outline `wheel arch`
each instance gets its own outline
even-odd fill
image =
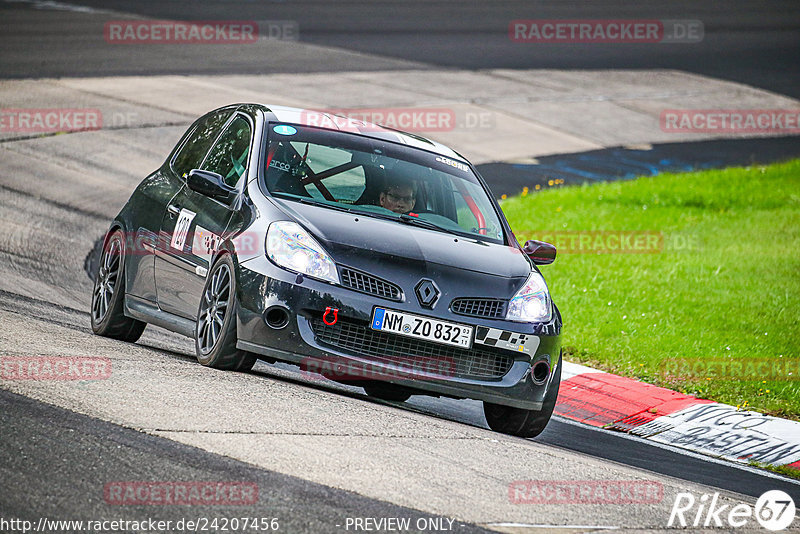
[[[208,268],[210,272],[216,264],[225,254],[230,256],[234,266],[234,275],[236,279],[236,285],[237,299],[240,295],[240,286],[239,282],[240,268],[234,244],[230,238],[228,238],[221,243],[210,259]]]
[[[108,229],[103,237],[103,241],[102,244],[104,248],[112,234],[119,230],[123,232],[123,238],[125,234],[125,228],[123,222],[118,219],[116,219],[111,222]]]

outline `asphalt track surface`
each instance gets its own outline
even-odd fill
[[[793,0],[762,2],[737,0],[720,3],[683,0],[673,2],[608,0],[585,2],[575,0],[563,2],[420,0],[399,2],[384,0],[365,2],[290,1],[92,0],[69,2],[104,12],[80,12],[41,9],[34,21],[20,12],[19,2],[0,2],[0,31],[4,49],[0,62],[0,77],[95,76],[126,74],[256,74],[416,68],[430,66],[474,69],[503,68],[607,69],[612,68],[651,69],[677,69],[744,83],[795,97],[800,96],[800,11]],[[298,25],[300,42],[322,46],[308,51],[289,50],[276,42],[260,41],[258,45],[209,47],[191,50],[167,50],[157,45],[130,46],[108,45],[102,39],[103,23],[120,18],[116,13],[155,19],[289,21]],[[704,25],[704,39],[698,44],[516,44],[508,38],[509,21],[519,19],[559,19],[698,20]],[[326,47],[352,51],[352,55],[332,54]],[[33,7],[48,3],[41,0],[22,0]]]
[[[730,499],[751,502],[767,489],[783,489],[800,502],[798,483],[750,468],[732,465],[555,418],[537,441],[508,438],[487,431],[479,403],[414,397],[406,404],[379,403],[364,396],[360,389],[308,378],[289,366],[258,365],[251,374],[218,374],[197,365],[187,341],[151,327],[136,346],[107,341],[89,336],[86,308],[91,285],[82,267],[96,237],[102,232],[137,179],[128,176],[101,184],[81,183],[80,168],[60,170],[47,161],[40,170],[12,165],[6,158],[3,171],[42,180],[22,186],[5,178],[0,182],[0,355],[113,355],[123,381],[75,388],[4,383],[0,391],[0,517],[92,519],[241,515],[280,517],[285,533],[339,531],[343,517],[434,517],[430,509],[459,510],[459,504],[437,493],[461,495],[447,486],[432,494],[442,500],[426,506],[423,489],[437,485],[414,471],[432,458],[461,474],[478,494],[489,479],[457,445],[459,440],[482,452],[486,442],[505,447],[496,455],[477,456],[483,463],[496,463],[500,485],[536,473],[568,479],[644,477],[662,482],[670,498],[678,488],[722,492]],[[554,7],[523,3],[80,2],[110,11],[40,10],[37,3],[0,3],[0,77],[101,76],[108,74],[317,72],[431,67],[678,68],[739,81],[793,96],[798,96],[798,13],[791,3],[727,3],[725,9],[678,3],[665,6],[592,3]],[[303,42],[324,46],[300,50],[267,41],[238,55],[233,63],[229,49],[175,51],[99,46],[94,32],[104,21],[124,13],[155,18],[297,20]],[[703,20],[707,34],[702,46],[553,47],[543,51],[507,42],[508,20],[519,18],[658,18]],[[259,484],[260,505],[252,508],[111,507],[102,500],[102,482],[118,480],[245,480]],[[537,512],[538,524],[621,526],[647,529],[665,525],[662,509],[612,509],[612,513],[576,506]],[[253,435],[290,441],[318,434],[321,438],[344,439],[340,453],[353,473],[325,474],[325,465],[312,462],[316,448],[282,454],[278,442],[263,441],[255,453],[243,446],[228,454],[225,439],[248,439],[248,423]],[[383,458],[385,451],[360,447],[388,427],[387,448],[415,439],[416,460],[399,451],[401,477],[396,470],[378,471],[369,456]],[[473,501],[493,510],[482,522],[496,529],[505,512],[496,495]],[[778,159],[793,151],[791,139],[774,156],[757,149],[754,158]],[[198,431],[194,420],[218,424],[223,430]],[[299,468],[270,464],[272,451],[264,443],[275,445],[275,461],[301,464]],[[403,498],[385,488],[393,485],[413,495]],[[483,531],[465,520],[458,532]],[[81,146],[54,137],[47,145]],[[129,150],[141,148],[118,136],[119,144]],[[274,419],[264,431],[262,417]]]
[[[261,469],[198,449],[91,418],[0,390],[0,425],[3,429],[3,446],[0,450],[0,470],[6,487],[21,490],[5,493],[2,502],[3,517],[11,516],[36,523],[43,517],[54,520],[86,520],[108,515],[108,506],[102,493],[98,494],[95,481],[162,480],[195,481],[232,480],[255,484],[259,489],[259,502],[244,506],[199,506],[186,504],[173,506],[117,506],[112,518],[138,522],[146,518],[177,523],[180,519],[247,517],[278,519],[281,532],[325,532],[337,525],[345,525],[347,517],[407,517],[415,524],[419,519],[433,517],[428,514]],[[453,524],[453,529],[466,533],[487,531],[472,524]]]

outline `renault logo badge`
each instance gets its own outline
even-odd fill
[[[438,300],[441,293],[437,286],[432,280],[427,279],[423,279],[415,286],[415,292],[421,306],[432,309]]]

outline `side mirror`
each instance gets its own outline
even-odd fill
[[[231,200],[237,189],[230,186],[225,183],[222,176],[216,173],[210,171],[194,169],[189,172],[187,179],[187,186],[192,190],[207,196],[221,200]]]
[[[556,247],[552,244],[541,241],[533,240],[527,240],[522,250],[530,257],[536,265],[544,265],[553,263],[556,258]]]

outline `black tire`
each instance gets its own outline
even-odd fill
[[[392,384],[386,383],[370,383],[362,386],[368,396],[378,399],[399,402],[405,402],[411,397],[412,393],[406,388]]]
[[[121,230],[116,230],[108,239],[102,249],[92,295],[90,314],[92,331],[98,335],[128,342],[135,342],[142,335],[147,323],[124,316],[124,306],[125,284],[124,274],[125,244]]]
[[[236,348],[237,337],[236,324],[236,280],[234,263],[229,254],[223,254],[214,264],[204,286],[198,311],[194,337],[197,361],[203,365],[221,370],[249,371],[258,359],[248,352]]]
[[[528,410],[484,402],[484,413],[489,427],[496,432],[528,438],[536,437],[545,429],[552,415],[555,406],[560,385],[562,361],[560,356],[558,365],[550,387],[545,397],[542,411]]]

